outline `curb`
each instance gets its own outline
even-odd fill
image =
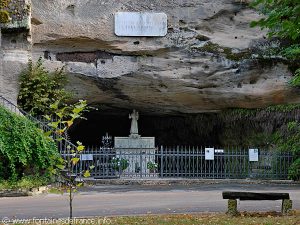
[[[262,180],[240,179],[87,179],[86,178],[85,183],[93,185],[181,185],[204,184],[258,184],[277,184],[296,185],[300,185],[300,181],[284,180]]]
[[[163,185],[167,186],[174,185],[194,185],[196,184],[201,185],[224,184],[254,184],[252,185],[260,184],[266,184],[291,185],[300,186],[300,181],[284,180],[262,180],[240,179],[175,179],[177,178],[171,179],[99,179],[89,178],[85,180],[85,184],[90,185],[131,185],[152,186],[159,185],[163,186]],[[0,190],[0,198],[7,197],[20,197],[33,196],[40,195],[45,193],[49,190],[49,186],[40,186],[42,187],[27,189],[19,189],[15,190],[11,189],[5,190]]]

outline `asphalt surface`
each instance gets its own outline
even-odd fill
[[[289,193],[292,200],[294,209],[300,209],[300,185],[282,184],[213,184],[208,185],[203,184],[199,185],[176,185],[154,186],[132,185],[102,185],[85,188],[80,191],[74,198],[74,217],[80,217],[101,216],[124,215],[155,214],[210,212],[226,212],[227,206],[227,200],[222,200],[222,191],[242,191],[265,192],[285,192]],[[52,194],[38,195],[40,196],[24,197],[0,198],[0,225],[2,218],[8,218],[27,219],[38,218],[42,219],[47,218],[68,218],[68,195]],[[281,211],[281,201],[238,201],[238,210],[243,211]]]

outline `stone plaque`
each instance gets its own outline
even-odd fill
[[[152,13],[142,12],[144,13],[136,12],[119,12],[115,14],[115,34],[118,36],[165,36],[167,33],[167,15],[164,13]]]

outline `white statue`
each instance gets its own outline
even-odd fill
[[[130,114],[129,115],[129,119],[132,119],[131,123],[130,136],[131,137],[137,138],[141,136],[138,135],[138,124],[137,122],[139,118],[139,114],[136,110],[132,110],[134,111]]]

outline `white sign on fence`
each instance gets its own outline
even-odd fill
[[[224,150],[222,149],[215,149],[215,153],[224,153]]]
[[[205,148],[205,160],[214,160],[214,148]]]
[[[118,36],[165,36],[167,33],[167,16],[165,13],[135,12],[119,12],[115,14],[115,34]]]
[[[252,162],[257,162],[258,160],[258,149],[249,149],[249,161]]]
[[[86,161],[93,160],[93,154],[81,154],[80,157],[81,162],[82,161]]]

